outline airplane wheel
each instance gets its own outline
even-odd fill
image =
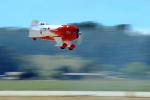
[[[69,50],[74,50],[71,48],[69,48]]]
[[[73,44],[67,49],[72,50],[77,46],[74,44]]]
[[[60,47],[61,49],[65,49],[66,48]]]
[[[36,40],[36,38],[31,38],[34,40]]]
[[[64,49],[68,46],[67,45],[66,42],[65,44],[64,42],[63,45],[59,48]]]

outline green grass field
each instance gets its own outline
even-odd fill
[[[84,96],[86,97],[82,96],[84,97],[0,97],[0,100],[150,100],[150,98],[136,98],[122,97],[92,97]]]
[[[71,90],[76,91],[150,91],[150,80],[85,80],[77,81],[59,80],[0,80],[0,90],[52,90],[59,90],[59,91],[63,90],[67,91]]]

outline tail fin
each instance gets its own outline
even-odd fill
[[[31,27],[34,26],[47,25],[48,25],[48,23],[39,21],[37,20],[33,20],[31,24]]]
[[[41,22],[37,20],[33,20],[31,24],[31,26],[39,26]]]
[[[33,20],[31,23],[31,25],[29,31],[29,37],[37,37],[40,33],[40,29],[37,27],[40,25],[40,21],[36,20]]]

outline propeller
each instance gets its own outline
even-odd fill
[[[82,43],[83,35],[83,33],[81,32],[78,33],[79,36],[77,42],[79,45]]]

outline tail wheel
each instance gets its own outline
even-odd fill
[[[67,49],[72,50],[77,46],[75,44],[71,44],[71,46]]]
[[[64,42],[62,46],[60,46],[61,49],[65,49],[67,46],[66,42],[65,44]]]
[[[34,40],[36,40],[36,38],[31,38]]]

